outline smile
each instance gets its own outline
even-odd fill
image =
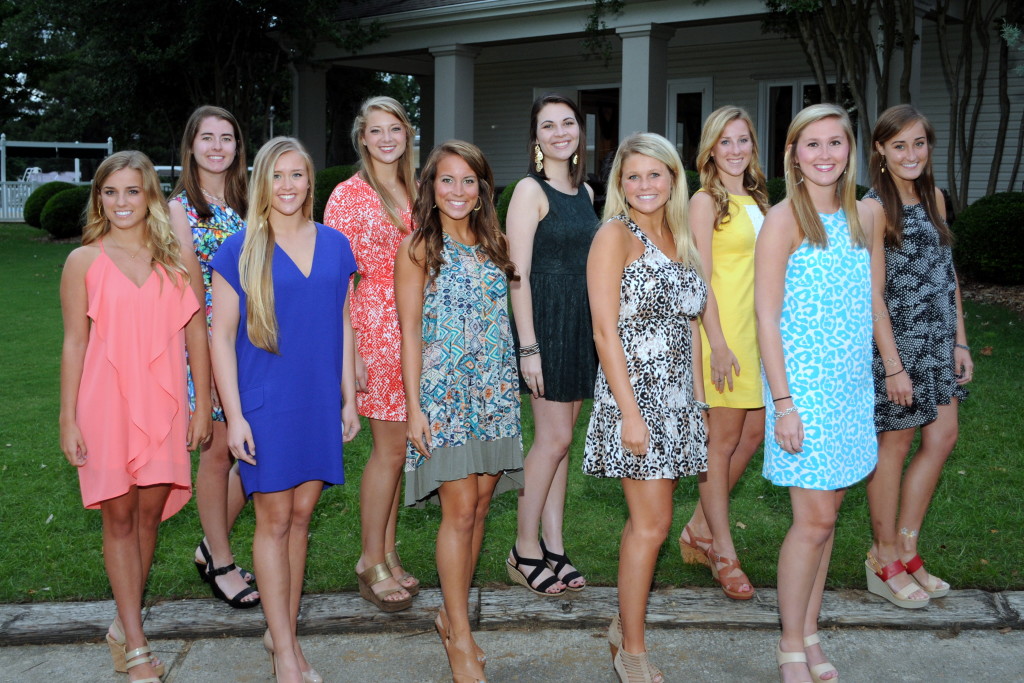
[[[294,200],[297,196],[297,194],[293,193],[289,194],[286,194],[278,195],[281,200],[284,201],[290,201]]]
[[[836,168],[836,164],[814,164],[814,168],[820,172],[825,173],[831,172]]]
[[[122,211],[115,211],[115,215],[120,218],[125,218],[135,213],[131,210],[124,210]]]

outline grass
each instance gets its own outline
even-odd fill
[[[0,388],[0,548],[0,602],[109,598],[110,594],[102,563],[100,513],[82,509],[76,473],[60,453],[57,428],[61,326],[58,292],[61,264],[74,245],[52,243],[43,232],[21,225],[0,226],[0,290],[5,300],[0,311]],[[1024,556],[1019,496],[1024,487],[1024,466],[1020,445],[1024,434],[1023,339],[1021,317],[1002,308],[966,303],[968,331],[977,367],[971,397],[962,408],[961,437],[939,484],[921,542],[921,552],[935,572],[959,588],[1023,589],[1018,560]],[[588,478],[579,471],[587,418],[583,415],[572,448],[565,532],[572,557],[593,584],[613,585],[616,581],[618,540],[627,512],[618,481]],[[371,445],[367,428],[346,450],[347,484],[326,491],[312,521],[306,589],[312,593],[354,589],[353,568],[359,553],[358,482]],[[772,486],[761,477],[758,454],[733,495],[734,537],[745,569],[756,586],[774,586],[778,547],[791,519],[787,491]],[[208,596],[190,561],[201,532],[194,501],[163,525],[148,591],[149,598]],[[863,484],[851,488],[840,516],[829,584],[832,588],[864,587],[863,556],[870,542],[869,520]],[[421,510],[402,510],[399,526],[400,549],[408,567],[427,584],[437,584],[433,545],[440,516],[437,506]],[[494,501],[477,578],[480,584],[507,583],[503,562],[515,534],[516,496],[507,493]],[[655,580],[662,585],[713,586],[707,568],[681,565],[674,541],[698,497],[695,479],[680,482],[672,534],[659,559]],[[252,510],[249,506],[236,525],[234,544],[239,562],[251,567]],[[525,443],[532,442],[532,418],[524,411]]]

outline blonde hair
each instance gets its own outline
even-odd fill
[[[787,196],[791,203],[800,236],[812,245],[824,248],[828,246],[828,238],[823,224],[803,182],[803,175],[796,165],[796,146],[804,130],[813,123],[829,118],[836,118],[845,132],[850,149],[846,168],[836,184],[836,195],[848,222],[851,241],[854,246],[867,247],[868,241],[859,220],[856,195],[856,141],[851,123],[846,111],[834,104],[823,103],[809,106],[797,113],[790,125],[787,133],[784,166]]]
[[[360,157],[360,173],[380,199],[388,217],[394,225],[404,232],[408,232],[410,228],[402,222],[401,214],[404,207],[399,207],[394,198],[384,187],[374,173],[372,159],[366,146],[361,141],[371,111],[378,110],[390,114],[399,120],[406,134],[406,147],[398,162],[398,176],[409,196],[410,206],[416,202],[417,192],[413,162],[413,148],[415,137],[415,132],[404,108],[396,99],[386,96],[377,96],[365,100],[353,122],[351,133],[352,143]]]
[[[287,137],[275,137],[266,143],[256,154],[250,185],[244,242],[239,259],[239,280],[247,297],[246,320],[248,338],[253,345],[272,353],[279,353],[272,266],[275,243],[273,227],[270,222],[275,166],[282,155],[293,151],[303,158],[307,170],[308,188],[301,212],[304,218],[311,219],[315,180],[312,159],[298,139]]]
[[[702,131],[696,165],[701,181],[702,188],[711,196],[715,209],[715,229],[720,229],[720,225],[730,221],[730,203],[729,194],[721,180],[713,154],[716,145],[724,133],[725,126],[737,120],[743,121],[747,126],[752,147],[750,161],[743,175],[743,185],[757,204],[762,213],[766,213],[770,205],[767,192],[765,176],[761,167],[759,157],[759,147],[753,124],[749,115],[744,109],[729,105],[717,109],[708,116]]]
[[[647,156],[665,164],[672,176],[671,196],[665,206],[664,220],[674,239],[677,259],[700,272],[700,257],[693,239],[688,220],[688,187],[680,158],[673,145],[662,136],[652,133],[634,133],[621,142],[616,152],[609,177],[603,219],[607,220],[622,215],[629,215],[630,208],[622,186],[622,167],[626,159],[635,154]]]
[[[180,246],[171,225],[166,201],[160,186],[159,178],[150,159],[140,151],[129,150],[115,153],[104,160],[98,167],[91,185],[85,225],[83,229],[82,244],[87,245],[98,240],[110,232],[110,223],[104,212],[101,194],[103,184],[113,173],[127,168],[139,171],[142,181],[142,190],[147,204],[147,213],[144,223],[144,244],[152,253],[151,264],[159,265],[171,282],[183,286],[190,281],[189,273],[181,261]]]

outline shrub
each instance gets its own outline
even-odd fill
[[[314,191],[313,217],[315,221],[322,222],[326,204],[331,194],[337,185],[352,176],[357,166],[339,165],[327,168],[317,173]]]
[[[51,197],[41,212],[40,226],[56,239],[62,239],[80,235],[85,222],[85,213],[91,190],[90,186],[74,186],[57,193]]]
[[[960,213],[953,227],[955,237],[954,256],[958,269],[964,274],[977,279],[998,284],[1013,285],[1024,284],[1024,192],[1004,192],[980,198]]]
[[[519,181],[518,180],[505,187],[499,196],[496,203],[496,210],[502,231],[506,231],[506,224],[507,214],[512,195],[515,188]]]
[[[684,170],[690,198],[702,187],[699,173],[692,170]]]
[[[49,199],[61,191],[74,188],[73,184],[61,181],[51,181],[41,185],[30,194],[25,203],[23,210],[23,217],[26,224],[38,228],[42,227],[41,222],[41,214]]]
[[[776,177],[768,180],[766,184],[769,202],[771,205],[775,205],[782,201],[786,195],[785,180],[781,177]]]

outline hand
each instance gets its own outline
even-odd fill
[[[64,454],[69,463],[76,467],[81,467],[87,462],[87,449],[81,433],[75,422],[70,425],[61,427],[60,434],[61,447]]]
[[[520,370],[534,398],[539,398],[544,396],[544,382],[541,363],[541,355],[538,353],[520,359]]]
[[[190,417],[187,435],[187,449],[191,451],[209,442],[212,436],[213,427],[210,406],[197,405],[196,409]]]
[[[249,423],[244,418],[240,417],[234,420],[227,420],[227,441],[230,452],[236,459],[255,466],[257,463],[255,455],[255,444]]]
[[[802,446],[804,438],[804,430],[801,417],[798,412],[793,412],[776,421],[774,429],[776,443],[785,451],[792,454],[802,452]]]
[[[969,383],[973,378],[973,373],[974,365],[969,351],[958,347],[954,347],[954,372],[958,386]]]
[[[912,380],[906,370],[885,378],[886,391],[888,400],[900,406],[909,407],[914,403]]]
[[[424,413],[420,409],[409,413],[407,423],[407,438],[414,446],[419,451],[428,459],[432,456],[429,451],[429,445],[431,442],[431,437],[429,423]]]
[[[357,392],[368,392],[368,375],[366,367],[361,355],[357,352],[354,353],[355,363],[355,386]]]
[[[347,443],[353,440],[362,427],[359,418],[354,402],[350,402],[342,408],[343,443]]]
[[[646,456],[648,451],[650,439],[650,432],[643,418],[640,414],[629,417],[623,417],[621,432],[622,436],[622,444],[627,453],[637,456]]]
[[[720,350],[712,349],[710,356],[710,370],[712,383],[720,393],[724,393],[725,386],[728,385],[729,391],[733,391],[733,378],[732,374],[734,369],[737,378],[740,373],[740,365],[734,353],[727,346]]]

